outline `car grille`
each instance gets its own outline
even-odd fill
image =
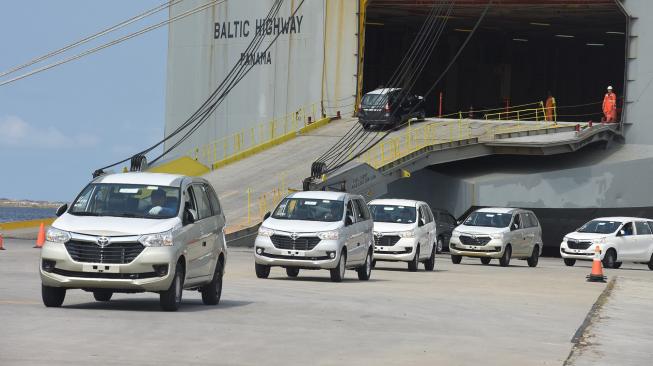
[[[374,236],[374,240],[375,246],[393,246],[400,240],[400,236],[384,236],[380,237]]]
[[[583,250],[588,249],[591,245],[592,243],[588,241],[567,240],[567,246],[571,249],[579,249]]]
[[[93,263],[120,264],[126,264],[131,262],[144,250],[144,246],[137,242],[112,243],[103,248],[93,242],[78,241],[72,240],[66,243],[65,246],[72,259],[78,262]]]
[[[487,244],[491,239],[490,237],[484,236],[478,236],[474,237],[465,235],[461,235],[459,239],[461,243],[465,245],[482,246]]]
[[[300,250],[312,250],[319,243],[321,239],[317,237],[297,237],[294,241],[290,236],[276,235],[276,234],[271,236],[271,239],[274,246],[279,249]]]

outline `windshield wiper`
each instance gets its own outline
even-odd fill
[[[95,212],[69,212],[73,215],[78,216],[100,216],[100,214]]]

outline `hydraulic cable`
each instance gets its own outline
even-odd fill
[[[218,104],[226,95],[223,91],[230,90],[234,85],[233,80],[241,80],[244,75],[239,78],[234,79],[233,75],[239,75],[246,67],[242,65],[243,59],[239,60],[210,96],[204,102],[190,117],[170,134],[160,141],[133,156],[99,169],[95,172],[99,172],[125,162],[137,156],[146,154],[178,134],[197,121],[203,122],[214,111]],[[246,49],[247,53],[257,50],[265,36],[264,34],[256,34]],[[265,19],[273,18],[278,12],[284,0],[276,0]],[[271,47],[281,34],[277,34],[268,47],[266,51]],[[292,15],[294,16],[305,0],[303,0],[295,10]],[[154,160],[157,160],[170,151],[166,152]],[[252,64],[247,70],[248,73],[253,66]],[[217,101],[215,97],[220,94]],[[189,134],[184,135],[187,138]]]
[[[494,0],[489,0],[485,8],[481,14],[473,28],[450,62],[438,78],[425,95],[429,95],[453,65],[477,30],[488,11]],[[327,170],[325,173],[327,173],[338,169],[361,156],[375,146],[389,135],[393,131],[388,131],[373,143],[358,152],[345,161]],[[409,122],[407,122],[400,125],[398,129],[404,126]],[[413,112],[415,107],[413,107],[409,113]]]
[[[96,47],[53,63],[41,67],[7,80],[0,82],[0,86],[15,82],[20,80],[56,67],[76,60],[131,39],[174,22],[228,0],[212,0],[211,2],[182,13],[165,21],[160,22],[124,36]]]
[[[173,0],[171,1],[167,1],[155,7],[135,16],[110,27],[105,29],[58,49],[41,56],[35,58],[1,73],[0,74],[0,78],[25,68],[62,53],[110,33],[138,21],[155,14],[163,10],[168,9],[184,0]]]

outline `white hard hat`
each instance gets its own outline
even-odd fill
[[[608,90],[612,90],[614,88],[612,86],[608,86],[607,88]]]

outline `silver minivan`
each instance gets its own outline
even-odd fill
[[[359,280],[369,280],[371,273],[374,247],[372,234],[373,224],[369,210],[364,200],[361,196],[341,192],[307,191],[290,194],[282,200],[272,213],[267,214],[259,230],[255,243],[255,270],[258,278],[265,278],[269,276],[271,267],[283,267],[289,277],[297,277],[301,269],[313,270],[320,269],[330,270],[331,281],[338,282],[343,280],[346,269],[356,269]]]
[[[450,243],[450,249],[451,259],[454,264],[460,263],[463,256],[468,257],[480,258],[481,264],[489,264],[492,259],[498,259],[501,266],[508,266],[512,258],[525,259],[530,267],[537,266],[543,247],[541,235],[542,230],[536,215],[531,211],[513,208],[484,208],[471,213],[460,226],[454,229]]]
[[[81,289],[92,293],[97,301],[109,301],[114,293],[155,292],[160,294],[160,306],[167,311],[177,310],[181,303],[183,289],[200,291],[204,304],[213,305],[219,303],[222,287],[222,279],[227,257],[227,247],[224,233],[225,219],[217,194],[205,179],[177,175],[135,172],[100,176],[87,185],[70,206],[64,204],[57,212],[58,218],[47,232],[46,241],[42,249],[40,270],[43,303],[48,307],[61,307],[68,289]]]

